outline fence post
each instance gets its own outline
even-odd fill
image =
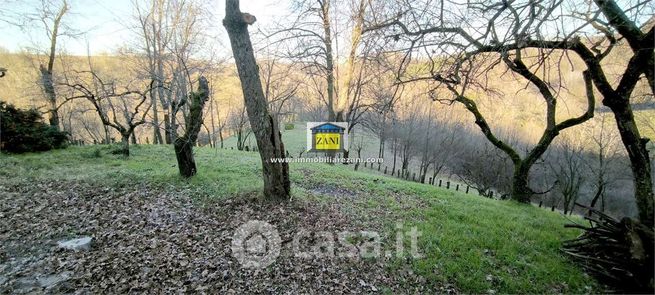
[[[387,168],[389,167],[385,166],[384,173],[386,176],[387,172]]]
[[[456,184],[456,191],[460,190],[459,189],[459,184]]]
[[[427,183],[432,184],[432,176],[431,178],[430,176],[429,181],[429,182]]]
[[[381,163],[378,163],[378,171],[380,171],[381,167]]]
[[[440,188],[442,185],[442,181],[440,178],[438,185]]]
[[[447,181],[446,184],[446,189],[449,189],[450,187],[450,181]]]
[[[416,173],[413,173],[412,176],[412,181],[416,181],[415,180]]]
[[[490,193],[490,198],[494,199],[493,198],[494,193],[492,190]]]
[[[469,187],[467,184],[466,191],[467,195],[469,192]]]
[[[540,209],[542,206],[543,201],[540,201],[539,206]]]
[[[367,166],[367,162],[364,162],[364,166],[366,169]]]

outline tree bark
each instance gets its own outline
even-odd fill
[[[255,22],[255,17],[246,13],[241,13],[238,0],[226,0],[226,16],[223,23],[227,30],[241,82],[243,94],[251,126],[255,135],[262,163],[264,184],[264,194],[267,199],[276,200],[288,200],[290,196],[290,184],[288,168],[288,163],[272,162],[274,158],[281,159],[285,158],[283,142],[277,125],[267,108],[267,101],[262,89],[259,73],[249,35],[247,26]]]
[[[652,182],[652,174],[649,155],[646,146],[648,138],[641,138],[631,108],[627,99],[623,99],[624,103],[610,105],[615,117],[621,138],[627,150],[631,165],[635,190],[635,196],[639,214],[639,220],[647,226],[653,227],[654,221],[654,197]]]
[[[208,98],[209,92],[208,83],[206,79],[207,78],[200,76],[198,90],[196,93],[191,93],[191,103],[189,113],[186,124],[185,134],[181,137],[176,138],[174,142],[174,147],[178,164],[179,171],[182,176],[187,178],[196,174],[197,170],[193,154],[193,147],[197,140],[198,134],[201,128],[202,120],[203,107]]]
[[[122,133],[121,136],[121,154],[126,157],[129,157],[130,154],[129,149],[129,145],[130,133]]]

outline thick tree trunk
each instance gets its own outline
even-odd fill
[[[624,103],[614,104],[610,106],[614,114],[619,132],[622,140],[627,150],[631,165],[635,190],[635,196],[639,213],[639,218],[642,223],[653,228],[654,220],[654,198],[650,160],[646,146],[648,139],[641,138],[629,103],[625,102]],[[628,101],[626,100],[617,99],[613,101]]]
[[[41,65],[40,69],[41,75],[41,80],[42,86],[46,95],[49,107],[48,111],[50,115],[49,120],[49,125],[59,130],[59,121],[60,121],[57,109],[57,103],[55,90],[53,82],[52,72],[48,69]]]
[[[130,154],[129,149],[129,145],[130,133],[122,133],[121,136],[121,154],[126,157],[129,157]]]
[[[209,94],[209,89],[207,80],[203,77],[200,77],[199,82],[198,91],[191,94],[191,102],[188,119],[187,117],[185,134],[181,137],[176,138],[174,142],[174,146],[180,174],[184,177],[190,177],[196,174],[197,170],[193,154],[193,147],[196,143],[198,134],[202,124],[202,111]]]
[[[251,126],[255,135],[262,163],[264,183],[264,194],[267,199],[286,200],[290,198],[290,185],[288,163],[273,162],[272,159],[285,159],[285,154],[281,136],[277,124],[269,113],[267,106],[267,102],[262,89],[259,73],[248,31],[247,26],[256,20],[254,16],[240,12],[238,0],[226,0],[226,16],[223,23],[227,30],[241,82],[243,94]]]
[[[193,156],[192,145],[188,143],[188,138],[184,137],[180,137],[175,140],[174,147],[179,170],[180,174],[184,177],[188,178],[196,174],[197,170],[195,160]]]
[[[530,166],[521,163],[515,165],[513,174],[511,198],[516,201],[523,203],[529,203],[532,195],[532,191],[528,188],[528,179]]]

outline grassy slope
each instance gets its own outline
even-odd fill
[[[562,227],[568,221],[559,214],[517,203],[496,201],[369,173],[353,171],[340,165],[295,163],[290,165],[294,198],[320,202],[324,197],[313,189],[319,187],[338,188],[350,196],[345,200],[352,215],[377,225],[392,237],[396,222],[403,222],[405,226],[415,225],[424,233],[419,240],[419,250],[426,258],[410,261],[413,271],[425,277],[429,284],[454,284],[456,289],[466,292],[483,292],[494,290],[505,293],[587,292],[596,288],[596,284],[562,256],[558,249],[562,240],[576,236],[576,231]],[[196,159],[199,171],[197,176],[187,181],[177,176],[177,170],[172,148],[165,146],[136,146],[132,148],[132,157],[128,160],[109,154],[109,146],[88,146],[37,154],[0,157],[0,183],[22,183],[26,185],[37,181],[66,179],[95,183],[104,187],[127,186],[134,183],[145,182],[184,189],[199,200],[199,204],[215,199],[258,193],[262,186],[258,153],[204,148],[196,148]],[[296,146],[303,144],[304,128],[284,133],[289,145]],[[392,260],[389,265],[392,271],[402,271],[407,265],[401,260]]]

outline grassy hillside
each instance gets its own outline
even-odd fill
[[[423,233],[419,240],[419,252],[426,257],[420,259],[394,258],[363,259],[353,273],[345,274],[349,262],[337,261],[336,273],[355,281],[348,290],[368,291],[368,274],[375,272],[374,288],[389,293],[409,292],[420,286],[434,292],[456,291],[470,293],[498,292],[503,293],[586,293],[600,290],[595,282],[567,260],[558,250],[561,242],[578,234],[575,230],[563,228],[568,218],[552,212],[512,202],[496,201],[378,175],[356,172],[339,165],[293,163],[291,167],[293,205],[284,207],[281,221],[267,220],[283,228],[284,219],[295,219],[305,215],[308,206],[321,206],[319,212],[323,217],[295,224],[282,233],[282,239],[303,227],[326,223],[333,230],[354,229],[377,230],[384,236],[384,250],[394,247],[395,226],[400,222],[405,227],[416,226]],[[255,215],[265,219],[268,211],[277,211],[266,204],[245,211],[224,213],[222,209],[239,200],[256,203],[252,198],[259,195],[262,184],[258,153],[197,148],[198,175],[189,180],[179,178],[172,148],[168,146],[134,146],[129,160],[110,154],[110,146],[85,146],[39,154],[0,157],[0,211],[20,210],[8,217],[22,219],[38,213],[16,205],[24,198],[39,198],[48,192],[44,188],[56,183],[70,188],[68,194],[85,196],[88,202],[105,202],[103,192],[112,191],[125,192],[147,190],[163,203],[168,199],[189,199],[192,204],[189,210],[213,209],[230,216]],[[304,264],[284,255],[261,274],[236,269],[230,277],[214,286],[234,286],[241,277],[264,284],[283,278],[288,284],[275,286],[280,292],[295,290],[293,286],[308,287],[305,275],[324,287],[340,285],[322,277],[324,261],[313,265],[318,272],[310,269],[298,271],[297,267]],[[230,235],[243,217],[202,225]],[[9,258],[26,254],[9,249],[7,245],[17,241],[12,229],[2,234],[4,251]],[[101,239],[99,248],[84,256],[87,262],[117,246]],[[106,263],[92,270],[74,261],[56,266],[84,271],[105,271]],[[183,278],[204,265],[178,266],[190,268],[190,272],[180,274]],[[130,261],[136,261],[145,253],[130,251]],[[87,229],[67,224],[68,231],[83,232]],[[130,282],[144,280],[138,275],[122,277]],[[255,285],[248,288],[264,292],[268,289]],[[146,231],[128,239],[136,241]],[[38,230],[50,230],[56,222]],[[56,200],[61,194],[51,194],[51,200]],[[394,277],[393,283],[380,279]],[[120,229],[121,222],[109,225]],[[60,262],[73,258],[58,257]],[[107,276],[121,276],[120,272],[113,273]],[[21,237],[21,244],[30,240]],[[99,213],[112,208],[100,208]],[[199,222],[214,220],[202,218]]]

